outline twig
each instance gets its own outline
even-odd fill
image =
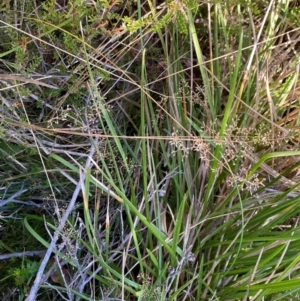
[[[33,84],[50,88],[55,89],[57,89],[58,88],[54,86],[40,81],[40,79],[34,80],[36,79],[30,79],[19,75],[5,74],[0,74],[0,80],[21,81],[19,82],[22,82],[32,84]],[[42,77],[41,79],[43,79]]]
[[[56,243],[62,230],[63,229],[67,219],[71,213],[73,208],[75,204],[75,202],[81,189],[81,180],[79,180],[74,192],[71,200],[65,213],[62,217],[59,225],[58,230],[56,230],[51,242],[37,273],[34,283],[27,298],[26,297],[25,301],[35,301],[36,299],[36,295],[43,277],[43,273],[50,258],[50,257],[56,246]],[[85,175],[88,168],[91,165],[92,157],[95,151],[95,145],[97,145],[97,141],[98,139],[97,137],[93,143],[92,143],[90,152],[85,167],[83,174]]]
[[[4,260],[13,258],[24,257],[37,256],[42,255],[46,253],[46,250],[43,250],[39,251],[27,251],[15,253],[8,254],[4,254],[0,255],[0,260]]]
[[[8,199],[0,201],[0,207],[1,207],[7,204],[7,203],[14,202],[15,200],[15,198],[19,197],[21,195],[28,190],[26,189],[20,189],[20,190],[10,197]]]

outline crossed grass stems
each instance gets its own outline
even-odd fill
[[[203,136],[199,135],[186,138],[186,136],[179,135],[180,129],[173,132],[168,138],[171,149],[170,154],[176,157],[176,153],[180,152],[182,160],[191,154],[196,152],[199,154],[200,162],[204,165],[206,169],[210,169],[210,162],[212,153],[211,149],[217,145],[221,145],[224,149],[222,156],[222,160],[220,160],[218,170],[213,170],[217,175],[221,174],[225,168],[229,174],[225,182],[229,186],[238,187],[242,190],[244,189],[255,195],[256,191],[263,187],[263,183],[267,176],[263,177],[253,173],[250,178],[246,176],[257,159],[251,152],[255,150],[258,146],[262,147],[275,149],[281,146],[281,139],[274,140],[270,130],[258,129],[253,128],[243,129],[238,126],[238,120],[234,120],[232,124],[227,128],[222,142],[218,139],[218,133],[213,130],[213,124],[205,125],[202,128]],[[72,242],[70,239],[70,232],[66,231],[61,237],[63,242],[59,247],[61,250],[66,248],[68,253],[71,257],[73,262],[79,262],[75,255],[78,251],[78,242],[81,238],[82,232],[80,229],[79,236]],[[175,269],[177,272],[171,272],[164,284],[167,288],[173,281],[176,274],[188,261],[184,256]],[[145,275],[140,275],[145,291],[149,290],[152,295],[154,292],[149,289],[149,276]],[[235,174],[230,170],[235,164],[236,157],[243,161],[239,166],[239,171]],[[57,121],[61,118],[68,119],[69,108],[60,112],[62,113],[56,117]],[[77,265],[78,271],[74,279],[78,279],[78,275],[83,273],[83,269]],[[162,119],[164,114],[158,109],[157,119]],[[98,148],[103,157],[103,144],[99,143]],[[285,136],[281,138],[288,142],[295,138]],[[57,262],[61,272],[64,268],[57,257]],[[269,174],[273,177],[278,176],[275,170]],[[156,137],[154,139],[163,140],[163,137]],[[109,159],[111,152],[104,156]],[[55,147],[51,147],[51,151],[56,152]],[[64,279],[65,284],[69,284],[69,280]],[[99,108],[97,108],[94,114],[99,113]],[[194,100],[200,102],[195,95]],[[64,150],[64,154],[68,154],[68,150]],[[285,185],[293,184],[287,181]],[[116,250],[122,250],[123,245]],[[91,260],[89,256],[86,262]],[[84,273],[89,272],[85,268]],[[70,151],[69,155],[73,155]],[[78,223],[78,219],[74,226]]]
[[[203,108],[202,114],[203,123],[196,121],[192,117],[194,116],[188,116],[191,120],[179,117],[180,114],[175,114],[168,120],[169,112],[168,107],[163,107],[168,103],[168,99],[161,99],[161,103],[158,107],[156,113],[149,119],[144,119],[145,123],[155,134],[152,140],[163,141],[167,156],[163,160],[167,163],[172,157],[177,162],[178,166],[184,166],[188,169],[187,159],[192,157],[196,154],[197,159],[193,162],[199,165],[206,176],[211,172],[217,177],[224,174],[222,182],[218,183],[222,186],[215,191],[219,192],[218,199],[215,203],[219,205],[231,188],[236,188],[246,195],[249,193],[259,200],[259,196],[264,196],[265,191],[263,188],[265,185],[269,191],[284,192],[297,184],[297,176],[292,181],[279,175],[277,168],[282,165],[280,172],[284,171],[286,167],[284,161],[283,163],[275,157],[269,157],[273,160],[270,165],[260,164],[259,167],[264,172],[257,173],[253,169],[262,156],[266,155],[271,151],[282,150],[282,144],[291,145],[296,149],[297,143],[292,141],[298,139],[297,134],[288,136],[284,131],[276,135],[273,127],[269,130],[262,127],[260,128],[255,127],[246,129],[240,126],[242,117],[231,120],[220,139],[218,131],[213,129],[220,127],[220,124],[213,124],[206,121],[211,119],[211,115],[215,112],[210,112],[211,108],[208,104],[209,100],[206,94],[208,87],[211,85],[208,80],[202,87],[197,87],[198,93],[200,90],[200,96],[194,95],[188,98],[192,99],[193,103],[201,105]],[[77,242],[82,242],[87,238],[88,226],[83,223],[77,216],[73,225],[65,228],[60,237],[62,241],[58,247],[66,250],[67,257],[72,259],[73,264],[77,267],[77,271],[74,277],[74,285],[79,293],[82,291],[80,286],[88,279],[95,278],[96,274],[97,268],[90,274],[93,264],[97,265],[97,257],[93,258],[93,254],[94,250],[88,252],[85,258],[78,258],[77,255],[80,248]],[[147,273],[141,273],[140,276],[143,287],[140,291],[144,291],[145,299],[153,297],[158,299],[162,296],[168,296],[172,295],[171,287],[180,277],[180,273],[192,263],[194,257],[189,248],[192,244],[186,245],[181,258],[177,263],[173,264],[173,269],[168,270],[168,276],[160,283],[156,283],[152,289],[150,287],[156,280],[154,276]],[[46,153],[50,151],[56,154],[61,154],[66,155],[70,158],[72,158],[68,167],[73,168],[72,164],[79,158],[85,158],[85,154],[75,153],[67,149],[63,149],[56,143],[47,141],[48,145],[36,134],[37,141],[30,135],[26,135],[25,140],[31,141],[33,146],[38,141],[38,147],[41,147]],[[82,126],[82,122],[74,119],[74,114],[70,116],[70,108],[62,109],[56,110],[57,117],[50,119],[47,126],[50,128],[55,126],[55,121],[66,120],[71,120],[74,126]],[[154,200],[158,190],[162,197],[166,193],[166,189],[159,189],[153,188],[153,184],[148,186],[155,174],[153,168],[149,169],[149,184],[142,183],[143,190],[146,191],[144,198]],[[146,153],[151,154],[157,151],[151,144],[151,137],[147,137],[147,133],[142,131],[143,135],[141,135],[142,141],[133,137],[133,141],[141,148],[144,147],[142,155],[146,157]],[[93,101],[95,105],[95,110],[94,114],[85,113],[85,120],[91,119],[91,124],[94,116],[99,116],[109,122],[107,114],[111,112],[111,108],[104,110],[105,102],[99,107],[99,98]],[[100,237],[97,247],[99,251],[108,248],[107,256],[112,251],[121,251],[124,247],[123,242],[126,243],[128,238],[126,234],[121,245],[115,242],[113,237],[111,243],[102,243]],[[111,148],[107,153],[107,142],[100,141],[100,145],[97,145],[98,153],[108,161],[111,159],[112,167],[116,163],[114,157],[115,155]],[[180,94],[186,86],[189,89],[190,82],[186,85],[181,80],[181,86],[178,88],[179,94],[172,95],[172,99],[183,104],[181,110],[184,111],[184,103],[186,96],[182,97]],[[120,149],[118,149],[118,140],[127,139],[121,135],[117,135],[109,128],[107,131],[107,140],[114,140],[118,155],[120,155]],[[167,135],[164,138],[159,131],[153,130],[154,125],[159,120],[168,125]],[[121,185],[120,178],[123,178],[121,174],[115,173],[116,169],[114,167],[111,169],[107,168],[107,174],[112,176],[111,180]],[[56,261],[63,279],[59,279],[60,283],[68,284],[66,279],[64,279],[64,263],[57,256]],[[108,297],[112,294],[119,295],[121,285],[115,285],[111,289],[107,286],[107,292],[102,294]],[[129,230],[124,226],[124,221],[120,212],[120,231],[125,233]],[[220,158],[214,157],[213,149],[219,146],[222,151]],[[139,180],[132,185],[137,189],[136,195],[140,197],[141,193]],[[171,173],[170,178],[189,172],[179,169],[177,172]],[[168,174],[163,178],[161,186],[156,184],[157,188],[163,187],[169,181]],[[159,219],[157,215],[153,217],[149,214],[147,216],[154,225]],[[139,174],[144,176],[146,169],[151,165],[151,163],[138,167],[144,170]],[[83,263],[90,262],[91,264],[86,268],[77,264],[81,259]],[[138,209],[142,212],[147,209],[148,201]],[[64,211],[57,207],[54,211],[58,212],[57,217],[61,216]],[[250,212],[247,220],[250,224],[255,214]],[[298,192],[293,190],[293,193],[287,192],[291,197],[298,197]],[[60,290],[50,283],[48,285],[60,295]],[[211,170],[211,161],[217,160],[216,168]],[[201,206],[204,205],[200,201],[196,206],[201,216]],[[284,61],[285,57],[289,53],[284,51],[282,55],[279,60]],[[107,187],[109,183],[109,178],[103,179],[103,185]],[[114,257],[118,253],[113,253],[112,261],[117,261],[117,258],[121,261],[121,257]],[[176,73],[167,74],[167,80],[174,78],[174,74],[180,74]],[[278,177],[277,181],[269,186],[270,179]],[[205,178],[202,190],[209,189]],[[260,202],[257,207],[253,212],[257,213],[262,207]],[[88,71],[88,76],[91,80],[95,80],[94,75]],[[169,208],[169,215],[176,215],[177,212],[171,212],[175,209]],[[185,225],[182,224],[181,231],[187,234]],[[70,300],[73,300],[72,291],[67,292]],[[151,204],[150,212],[155,212],[155,205]],[[228,277],[223,279],[223,283],[227,281],[229,283],[232,278]],[[231,62],[236,59],[236,53],[232,53]],[[94,131],[102,131],[97,123]],[[109,194],[109,190],[114,191],[112,190],[117,188],[112,186],[105,191]],[[224,213],[221,217],[225,219],[231,214]],[[102,219],[105,225],[107,215],[103,214]],[[19,128],[15,128],[13,124],[11,129],[18,133]],[[70,127],[70,131],[64,134],[72,133],[75,136],[75,132]],[[290,43],[291,48],[294,44],[295,36]],[[292,164],[297,163],[297,159],[293,157]],[[240,225],[242,221],[238,221],[233,225]],[[210,292],[212,301],[214,296],[214,292]],[[194,291],[194,288],[189,287],[187,291]],[[138,260],[132,266],[143,262]],[[54,128],[54,132],[59,133],[59,129]],[[107,240],[107,230],[103,235]],[[144,258],[152,258],[148,253]],[[71,108],[75,111],[82,113],[76,108]],[[186,133],[185,126],[188,125],[188,133]],[[125,155],[121,158],[124,159],[128,162]],[[127,187],[123,187],[124,191],[128,191]],[[171,223],[170,227],[174,227],[175,223]],[[243,283],[244,280],[239,280],[239,284]],[[82,226],[85,227],[86,232],[82,230]],[[204,275],[203,280],[209,280]],[[267,70],[261,69],[262,74]],[[95,132],[90,135],[98,136]],[[233,89],[235,94],[241,95]],[[91,98],[98,98],[96,94]],[[110,256],[106,260],[110,263]],[[100,170],[99,177],[103,176]],[[278,226],[285,227],[284,223]],[[225,74],[219,76],[226,78]],[[96,163],[100,157],[95,158]],[[219,60],[220,55],[214,60]],[[96,213],[91,211],[91,216]],[[181,121],[185,125],[181,127]],[[265,222],[271,223],[271,219]],[[77,227],[77,231],[71,230]],[[79,62],[85,63],[84,59]],[[129,169],[133,167],[126,165]],[[197,134],[190,134],[194,131]],[[100,133],[99,136],[106,136]],[[141,88],[142,94],[145,92]],[[201,90],[206,92],[201,94]],[[77,134],[85,135],[81,132]],[[186,188],[186,183],[182,185]],[[132,251],[131,246],[128,251]],[[73,177],[68,178],[72,181]],[[204,221],[207,219],[202,216]],[[177,282],[174,286],[178,287]],[[155,293],[156,287],[159,288]],[[208,62],[212,64],[213,60]],[[93,130],[88,128],[84,130]],[[256,153],[259,148],[259,154]],[[145,189],[150,187],[149,191]],[[227,264],[231,261],[228,259]],[[178,121],[174,123],[174,119]],[[287,165],[292,163],[287,162]],[[44,134],[48,132],[45,130]],[[142,230],[135,230],[138,232]],[[49,234],[51,237],[51,230]]]
[[[262,136],[261,131],[259,131],[259,139],[252,134],[257,131],[254,129],[241,130],[237,125],[237,121],[227,129],[226,142],[224,149],[224,157],[223,155],[224,164],[220,164],[216,174],[220,174],[224,168],[229,170],[230,166],[235,164],[234,161],[237,157],[245,161],[244,166],[239,169],[239,174],[235,175],[232,172],[226,181],[229,187],[238,187],[242,190],[248,190],[252,195],[263,186],[263,181],[266,181],[262,177],[258,178],[258,174],[253,174],[250,179],[247,175],[254,162],[253,157],[249,162],[251,147],[244,142],[241,142],[241,139],[233,138],[233,133],[241,135],[242,133],[245,141],[256,141],[262,143],[264,147],[271,145],[276,148],[276,142],[268,139],[270,133],[268,132]],[[209,141],[200,137],[188,138],[182,138],[175,132],[170,136],[171,155],[176,156],[176,152],[182,152],[182,159],[188,157],[190,152],[199,152],[201,161],[207,169],[210,165],[211,150],[212,145],[223,144],[217,139],[213,139]],[[61,235],[62,243],[58,245],[58,251],[64,251],[65,256],[71,258],[72,262],[77,262],[77,272],[73,277],[73,283],[83,275],[87,278],[89,269],[83,268],[85,264],[79,265],[77,255],[80,248],[78,241],[83,240],[82,233],[82,229],[84,222],[77,217],[75,224],[69,230],[66,227]],[[138,276],[141,282],[146,298],[150,296],[154,297],[161,294],[161,287],[167,288],[168,294],[172,292],[170,288],[176,277],[189,263],[195,260],[193,253],[187,250],[175,268],[169,269],[169,275],[164,283],[160,284],[155,290],[151,289],[151,276],[144,274]],[[129,238],[127,237],[119,246],[114,240],[109,247],[115,252],[121,251]],[[93,262],[96,264],[97,260],[92,259],[92,254],[88,253],[82,263]],[[61,284],[70,285],[69,276],[65,275],[65,278],[55,281]],[[56,261],[63,276],[64,274],[64,268],[59,258],[57,256]],[[120,259],[115,253],[107,261],[107,263]],[[101,247],[100,252],[105,246],[105,240],[100,241]],[[207,126],[207,131],[212,129],[212,126]],[[74,228],[79,228],[78,232],[74,233]],[[92,275],[96,275],[98,271],[97,268]],[[69,291],[69,298],[73,295]],[[79,222],[82,227],[77,227]],[[159,192],[163,195],[165,191]],[[55,278],[52,273],[52,280]],[[115,286],[112,290],[118,289]],[[120,213],[120,218],[122,221],[122,216]],[[123,228],[121,232],[126,232]],[[107,289],[110,293],[113,291]],[[239,166],[243,166],[242,162]],[[190,147],[186,146],[189,143]],[[90,268],[93,265],[89,264]]]

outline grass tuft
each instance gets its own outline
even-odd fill
[[[200,1],[192,0],[170,1],[39,1],[17,0],[0,4],[0,150],[0,224],[1,228],[0,267],[5,272],[0,283],[2,300],[158,300],[225,300],[299,300],[298,248],[299,240],[299,177],[298,54],[299,4],[295,1]]]

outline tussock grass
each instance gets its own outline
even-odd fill
[[[0,283],[3,300],[230,300],[296,300],[299,296],[298,251],[299,187],[298,112],[298,4],[294,1],[249,2],[241,1],[210,2],[178,1],[155,4],[151,2],[122,3],[101,1],[65,3],[58,1],[35,3],[16,0],[17,10],[8,5],[1,5],[0,28],[6,42],[0,46],[1,140],[1,231],[11,231],[14,235],[4,235],[1,244],[1,268],[9,271]],[[21,251],[27,251],[21,260],[7,260],[19,256]],[[25,238],[16,243],[16,236]]]

